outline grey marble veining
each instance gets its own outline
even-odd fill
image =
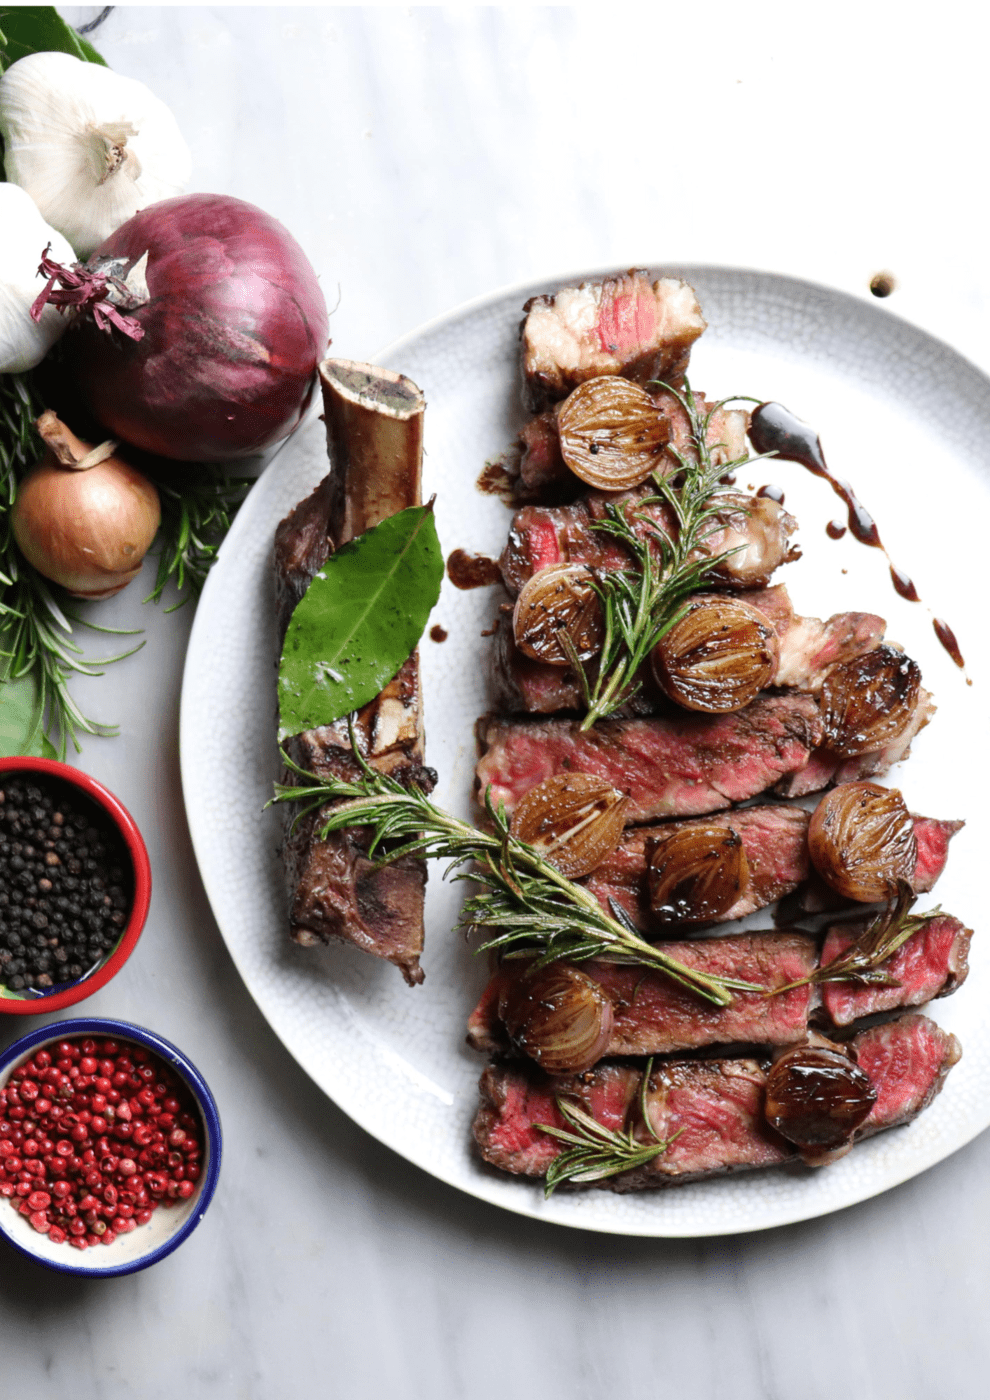
[[[591,1236],[517,1218],[451,1191],[368,1138],[323,1097],[272,1034],[236,974],[210,915],[188,843],[178,779],[178,692],[190,614],[136,608],[142,583],[101,609],[101,621],[145,626],[146,648],[107,676],[75,686],[84,709],[122,723],[119,739],[88,743],[79,762],[110,785],[135,813],[151,849],[156,885],[147,931],[126,970],[81,1010],[139,1021],[177,1041],[207,1075],[220,1103],[227,1143],[219,1192],[201,1228],[179,1252],[150,1272],[102,1284],[60,1279],[3,1250],[0,1260],[0,1395],[108,1400],[212,1396],[270,1400],[301,1393],[372,1400],[493,1400],[536,1392],[553,1400],[630,1394],[657,1400],[826,1400],[843,1391],[863,1400],[976,1400],[986,1394],[990,1138],[986,1134],[936,1168],[879,1198],[822,1220],[729,1240],[658,1242]],[[865,296],[869,276],[889,266],[902,284],[889,305],[990,367],[982,160],[985,18],[967,18],[964,43],[947,5],[937,31],[901,8],[838,6],[802,21],[795,7],[708,5],[704,13],[558,8],[455,9],[117,8],[95,37],[113,67],[146,81],[175,109],[195,155],[193,188],[226,191],[262,204],[294,229],[328,288],[336,350],[359,358],[458,302],[499,285],[575,266],[662,259],[754,265],[811,277]],[[23,1029],[3,1021],[0,1044]],[[96,11],[65,10],[80,23]]]

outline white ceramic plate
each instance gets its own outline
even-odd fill
[[[781,1168],[628,1197],[595,1191],[543,1199],[539,1185],[494,1173],[475,1160],[469,1140],[481,1061],[464,1043],[464,1023],[485,980],[485,967],[453,930],[462,891],[432,875],[428,893],[425,986],[409,990],[396,970],[345,948],[305,951],[287,941],[278,848],[281,814],[263,811],[277,769],[273,734],[275,645],[271,574],[272,537],[276,524],[327,470],[322,426],[314,417],[284,446],[249,495],[223,548],[200,602],[188,653],[181,710],[182,776],[192,837],[212,908],[236,964],[269,1023],[308,1073],[355,1121],[405,1157],[452,1185],[511,1210],[569,1226],[634,1235],[691,1236],[752,1230],[821,1215],[879,1193],[948,1156],[990,1122],[987,947],[977,931],[970,981],[935,1013],[962,1041],[965,1055],[933,1107],[909,1127],[876,1137],[821,1172]],[[940,710],[894,778],[914,812],[967,819],[937,893],[944,907],[977,926],[988,829],[985,807],[984,535],[990,512],[990,381],[952,350],[877,306],[808,283],[744,271],[688,266],[672,269],[695,285],[710,326],[692,354],[691,382],[712,397],[741,393],[779,400],[819,428],[832,471],[849,478],[876,517],[892,557],[913,576],[924,600],[953,625],[970,664],[971,687],[935,640],[929,611],[894,594],[881,553],[825,536],[825,524],[842,511],[826,485],[794,464],[758,465],[750,484],[780,483],[800,524],[804,559],[782,571],[798,611],[822,616],[851,607],[883,613],[889,633],[916,657]],[[517,389],[516,333],[524,300],[567,280],[496,293],[444,317],[394,344],[379,360],[413,377],[427,395],[425,492],[438,492],[437,522],[445,553],[458,546],[497,555],[504,542],[509,512],[474,487],[483,463],[506,448],[524,419]],[[440,773],[436,800],[462,815],[471,813],[475,718],[486,709],[483,631],[496,608],[491,590],[460,593],[446,583],[433,619],[449,631],[447,642],[422,644],[429,763]]]

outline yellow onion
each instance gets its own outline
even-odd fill
[[[733,597],[716,595],[693,598],[686,612],[653,649],[651,658],[655,679],[668,697],[686,709],[708,713],[729,713],[744,708],[774,678],[779,660],[779,638],[769,619],[752,605]]]
[[[580,1072],[590,1068],[605,1054],[614,1024],[612,1003],[601,986],[585,973],[570,964],[555,963],[544,968],[527,973],[513,981],[501,995],[498,1011],[513,1045],[551,1073]]]
[[[650,854],[648,876],[651,909],[656,917],[665,922],[704,922],[724,914],[745,894],[750,882],[748,858],[741,838],[733,828],[712,823],[677,826],[659,839]]]
[[[578,878],[592,872],[617,848],[622,835],[624,813],[629,800],[605,781],[584,773],[574,772],[555,775],[527,792],[517,806],[511,821],[511,835],[531,846],[568,878]]]
[[[897,893],[899,881],[911,882],[917,861],[917,846],[913,822],[899,790],[885,788],[870,781],[839,785],[824,797],[811,817],[808,833],[809,854],[816,869],[832,888],[851,900],[868,903],[892,898]]]
[[[576,388],[559,408],[557,418],[561,453],[568,467],[578,478],[594,488],[605,491],[626,490],[642,483],[655,471],[665,474],[677,464],[664,455],[670,432],[669,422],[643,388],[612,374],[588,380]]]
[[[161,517],[159,497],[154,484],[113,453],[117,445],[111,441],[95,447],[80,440],[49,410],[35,424],[48,449],[45,458],[32,469],[19,487],[11,515],[13,534],[23,555],[43,576],[66,588],[73,597],[92,599],[106,598],[121,590],[139,573],[142,561],[157,532]]]
[[[600,602],[593,586],[591,571],[581,565],[558,564],[539,570],[526,583],[520,593],[513,612],[513,630],[517,647],[532,658],[556,666],[571,666],[574,656],[583,663],[597,654],[603,644],[604,628]],[[573,656],[561,638],[565,631]]]
[[[825,678],[820,696],[825,736],[824,746],[831,752],[844,758],[881,749],[901,736],[914,719],[920,690],[921,674],[917,664],[897,648],[885,643],[867,653],[832,668]]]
[[[877,1098],[877,1093],[868,1075],[849,1057],[837,1049],[806,1045],[789,1052],[776,1061],[768,1075],[766,1086],[765,1115],[768,1122],[783,1136],[800,1147],[815,1148],[834,1148],[847,1141],[868,1116]]]

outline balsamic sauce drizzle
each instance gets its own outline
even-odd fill
[[[893,564],[882,542],[876,522],[858,499],[849,483],[833,475],[827,466],[819,437],[813,428],[799,419],[781,404],[764,401],[752,414],[749,438],[758,453],[773,453],[780,458],[794,461],[828,482],[847,509],[848,530],[862,545],[883,550],[888,562],[892,584],[899,595],[910,602],[920,602],[920,596],[911,577]],[[963,669],[965,664],[955,635],[944,620],[935,618],[932,623],[938,640],[957,666]],[[840,521],[832,521],[825,528],[831,539],[841,538],[845,530]],[[763,487],[758,494],[769,495],[778,488]],[[782,493],[773,499],[784,500]]]

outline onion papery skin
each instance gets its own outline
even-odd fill
[[[46,460],[31,470],[20,486],[12,515],[13,534],[23,555],[45,577],[65,588],[74,597],[92,600],[107,598],[120,591],[137,576],[160,523],[159,495],[153,484],[127,464],[113,457],[81,473]]]
[[[316,369],[326,350],[329,326],[326,304],[315,273],[298,243],[281,223],[252,204],[226,196],[198,193],[154,203],[126,222],[98,247],[88,266],[98,268],[104,259],[126,259],[125,273],[147,253],[148,302],[129,312],[145,333],[139,341],[99,330],[89,317],[80,317],[64,338],[67,373],[94,415],[113,435],[144,450],[181,461],[224,462],[255,454],[285,438],[299,422],[312,394]]]

